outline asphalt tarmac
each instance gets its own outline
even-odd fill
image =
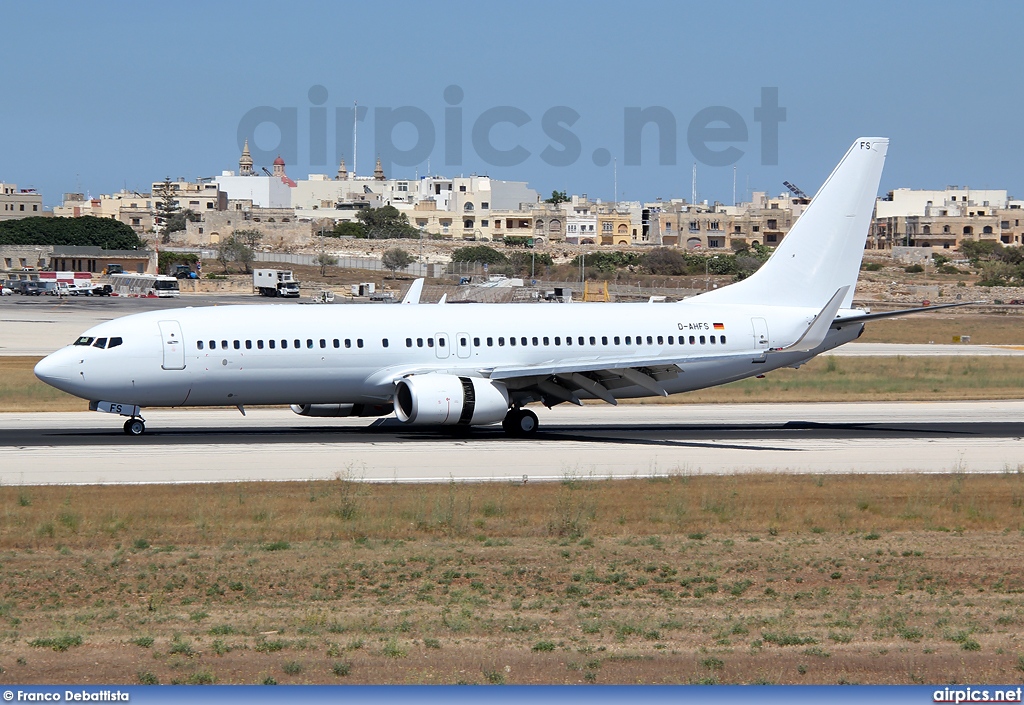
[[[631,405],[538,409],[542,430],[532,439],[507,438],[497,426],[463,430],[408,428],[392,420],[374,423],[374,419],[310,419],[279,409],[249,410],[247,416],[224,410],[171,410],[146,412],[147,434],[136,439],[122,434],[120,417],[98,413],[0,414],[0,482],[7,485],[115,483],[185,483],[221,481],[329,479],[341,475],[359,480],[413,482],[462,480],[541,481],[570,477],[619,478],[678,474],[799,473],[873,473],[1024,472],[1024,401],[984,402],[702,405]]]

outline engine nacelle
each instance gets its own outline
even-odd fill
[[[407,377],[396,381],[395,412],[398,419],[404,423],[418,425],[483,425],[501,422],[505,417],[509,408],[508,390],[503,383],[480,378],[440,374],[425,374]]]
[[[376,405],[362,404],[292,404],[290,407],[293,412],[301,416],[316,417],[376,417],[388,415],[394,410],[391,404]]]

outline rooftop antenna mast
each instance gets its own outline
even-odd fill
[[[697,166],[696,162],[693,164],[692,175],[691,204],[695,205],[697,201],[697,189],[696,185],[697,177]]]
[[[613,160],[613,204],[617,205],[618,194],[617,183],[617,158]]]
[[[734,164],[733,171],[733,190],[732,197],[733,205],[735,206],[737,205],[736,194],[736,183],[737,169]]]
[[[352,166],[353,179],[357,176],[357,136],[358,114],[358,106],[356,101],[354,101],[353,122],[353,143]]]

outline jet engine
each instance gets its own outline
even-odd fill
[[[395,410],[397,418],[404,423],[418,425],[483,425],[500,422],[505,418],[509,408],[508,390],[503,383],[480,378],[440,374],[426,374],[407,377],[396,381]]]
[[[315,417],[376,417],[388,415],[394,410],[391,404],[376,405],[364,404],[293,404],[289,407],[295,413],[302,416]]]

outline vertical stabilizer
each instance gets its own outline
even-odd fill
[[[767,262],[748,279],[690,299],[705,302],[820,307],[842,287],[849,287],[842,301],[842,309],[851,307],[860,266],[888,145],[888,138],[861,138],[856,140],[811,201],[807,208]]]

